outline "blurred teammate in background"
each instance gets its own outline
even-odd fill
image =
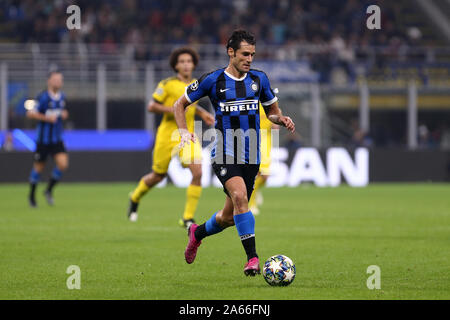
[[[163,180],[167,173],[171,158],[178,154],[183,166],[189,168],[192,174],[192,180],[186,192],[186,201],[183,215],[179,222],[180,226],[189,227],[194,221],[194,216],[202,190],[201,183],[202,172],[201,165],[201,157],[202,149],[199,143],[192,144],[181,149],[179,148],[180,138],[175,121],[173,111],[173,104],[179,97],[183,95],[187,86],[196,80],[192,78],[192,74],[198,62],[198,55],[192,48],[178,48],[171,53],[169,62],[176,75],[163,80],[158,85],[153,95],[153,99],[148,106],[148,111],[164,115],[157,131],[153,155],[153,161],[152,172],[142,177],[137,187],[131,194],[128,215],[130,221],[136,221],[138,216],[137,209],[142,196],[158,183]],[[194,103],[186,110],[186,117],[189,131],[193,133],[195,116],[196,114],[209,126],[214,125],[214,116]]]
[[[262,106],[260,106],[260,122],[261,142],[260,140],[261,161],[258,174],[255,180],[254,189],[251,197],[249,203],[249,207],[254,216],[260,213],[259,207],[263,202],[263,198],[262,194],[261,189],[266,183],[270,175],[271,155],[272,142],[271,131],[273,129],[277,129],[280,127],[275,124],[268,119]],[[276,87],[274,90],[275,94],[277,92]]]
[[[46,160],[49,155],[53,157],[56,165],[52,172],[50,179],[44,194],[49,206],[54,204],[52,193],[54,187],[61,178],[63,172],[68,168],[68,157],[62,136],[63,130],[63,121],[68,118],[68,112],[65,108],[65,94],[61,91],[63,84],[63,76],[60,72],[54,71],[49,74],[47,82],[47,89],[38,95],[36,104],[33,109],[27,111],[27,117],[33,119],[38,120],[36,142],[36,150],[34,154],[34,161],[32,170],[29,178],[30,184],[29,203],[31,207],[37,207],[35,194],[37,185],[40,180],[41,174],[44,169]]]

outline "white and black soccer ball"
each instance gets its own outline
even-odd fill
[[[287,286],[293,282],[295,278],[296,272],[295,264],[293,262],[289,257],[282,255],[276,255],[271,257],[264,263],[263,270],[263,276],[265,280],[269,285],[274,286]]]

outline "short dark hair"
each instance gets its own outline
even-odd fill
[[[226,45],[227,51],[229,47],[233,48],[236,52],[240,47],[240,45],[242,41],[244,41],[251,45],[255,45],[256,41],[254,35],[247,31],[242,29],[236,29],[232,34],[228,40]]]
[[[50,71],[49,71],[47,75],[47,79],[49,79],[55,74],[62,74],[62,72],[58,70],[52,70]]]
[[[199,56],[197,52],[193,49],[188,47],[180,47],[182,48],[175,49],[171,54],[169,59],[169,63],[172,68],[175,72],[177,72],[176,68],[175,68],[178,62],[178,59],[181,54],[190,54],[192,58],[195,68],[197,65],[199,60]]]

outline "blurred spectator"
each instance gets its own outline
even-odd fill
[[[431,127],[432,129],[425,124],[421,124],[418,128],[418,143],[419,147],[424,149],[444,147],[441,145],[445,144],[448,137],[444,137],[448,133],[445,125],[440,125],[433,127]]]
[[[364,147],[369,148],[373,146],[373,141],[369,134],[363,130],[358,128],[358,129],[354,131],[353,135],[351,140],[350,147],[355,148],[360,147]]]
[[[1,146],[4,151],[14,151],[13,136],[11,132],[7,132],[5,136],[5,139],[2,146]]]
[[[427,148],[430,146],[429,131],[426,125],[422,124],[418,126],[418,142],[419,148]]]
[[[357,120],[353,119],[351,124],[353,131],[353,133],[349,143],[349,147],[353,148],[364,147],[369,148],[373,146],[374,144],[373,140],[370,136],[368,132],[365,131],[360,128]]]
[[[288,132],[285,137],[284,140],[283,146],[288,149],[289,152],[293,152],[299,148],[303,146],[302,139],[300,135],[296,130],[294,133]]]

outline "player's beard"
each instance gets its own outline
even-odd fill
[[[245,69],[244,68],[244,62],[240,63],[238,62],[237,64],[233,64],[235,69],[240,73],[247,73],[249,71],[250,67],[247,69],[249,70]]]

